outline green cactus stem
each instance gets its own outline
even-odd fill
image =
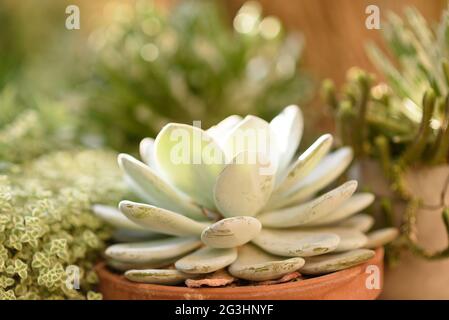
[[[449,149],[449,94],[445,100],[444,118],[439,129],[436,142],[434,146],[433,155],[430,161],[431,165],[436,165],[446,163],[448,159]]]

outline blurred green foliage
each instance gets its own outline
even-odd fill
[[[19,88],[12,85],[7,85],[4,89],[0,91],[0,106],[1,110],[0,125],[0,169],[2,165],[23,163],[45,154],[51,151],[73,148],[76,140],[76,132],[78,124],[78,120],[70,110],[64,105],[36,94],[26,94],[23,92],[19,93]]]
[[[109,9],[115,20],[93,32],[89,40],[92,50],[94,81],[89,83],[88,113],[90,122],[88,128],[97,128],[97,133],[104,136],[108,145],[120,150],[126,150],[144,137],[155,135],[167,121],[190,122],[201,119],[203,127],[207,127],[231,114],[255,114],[269,119],[287,104],[303,102],[310,98],[311,88],[309,80],[298,68],[303,45],[299,35],[286,35],[279,20],[273,17],[262,17],[261,6],[254,2],[246,3],[235,16],[233,29],[217,1],[181,1],[167,13],[154,6],[151,1],[139,1],[133,6],[123,4]]]
[[[110,229],[91,213],[91,205],[98,202],[115,205],[126,192],[121,180],[121,174],[116,162],[116,153],[97,150],[80,150],[76,137],[79,118],[64,105],[34,94],[27,94],[9,83],[0,93],[0,106],[1,110],[0,125],[0,299],[96,299],[102,296],[94,291],[97,279],[93,270],[93,266],[104,246],[104,242],[111,237]],[[79,272],[80,290],[69,289],[66,284],[70,266],[75,266]]]
[[[373,61],[385,77],[388,82],[375,85],[373,76],[362,70],[353,67],[348,73],[348,80],[343,89],[340,97],[336,97],[335,88],[329,80],[324,83],[325,98],[335,111],[344,143],[353,145],[359,156],[368,155],[387,160],[386,156],[398,161],[398,165],[405,166],[420,163],[433,165],[449,162],[449,41],[449,11],[445,11],[440,22],[435,28],[431,28],[423,17],[416,9],[409,8],[405,10],[403,18],[391,12],[383,27],[383,33],[390,55],[394,57],[394,62],[374,44],[368,44],[368,52]]]
[[[48,65],[42,67],[39,73],[45,73],[58,66],[54,57],[47,56],[48,52],[65,43],[69,35],[64,27],[65,11],[64,1],[40,0],[39,2],[29,1],[1,0],[0,5],[0,90],[6,85],[13,83],[16,84],[23,76],[26,73],[42,60]],[[33,86],[42,85],[35,79],[28,79],[33,82]],[[50,60],[54,64],[49,66]]]
[[[116,204],[126,191],[121,182],[121,174],[116,163],[116,153],[109,151],[82,150],[80,146],[79,124],[82,120],[68,93],[68,85],[72,79],[68,77],[70,69],[64,64],[74,56],[63,52],[57,47],[73,40],[66,37],[56,41],[64,32],[64,8],[62,2],[47,1],[31,2],[7,1],[0,3],[0,119],[0,299],[98,299],[102,296],[95,292],[96,277],[93,266],[103,248],[105,240],[109,239],[111,230],[92,214],[90,206],[96,202]],[[65,286],[70,265],[78,268],[80,289],[76,290]],[[31,14],[34,19],[32,24],[29,20]]]

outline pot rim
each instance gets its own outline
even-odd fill
[[[125,278],[123,274],[118,274],[110,270],[106,265],[104,261],[98,263],[95,267],[96,272],[98,273],[101,280],[115,283],[121,290],[128,291],[163,291],[170,294],[177,295],[201,295],[228,296],[231,294],[254,294],[259,291],[263,297],[263,292],[277,290],[288,291],[294,289],[295,291],[300,290],[304,292],[327,286],[330,283],[337,286],[344,283],[350,282],[365,272],[367,265],[378,265],[382,262],[384,254],[384,249],[382,247],[375,250],[376,253],[374,257],[363,263],[350,268],[338,271],[332,273],[303,280],[277,284],[265,285],[252,285],[232,287],[212,287],[190,288],[186,287],[150,284],[133,282]]]

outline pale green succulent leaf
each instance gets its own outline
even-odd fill
[[[326,228],[314,228],[306,229],[319,233],[329,233],[336,234],[340,239],[338,245],[333,252],[342,252],[357,249],[364,247],[367,243],[368,239],[366,235],[361,232],[357,230],[347,228],[333,227]]]
[[[272,211],[265,212],[259,215],[258,218],[264,226],[270,227],[283,228],[293,227],[307,224],[322,218],[328,215],[337,207],[350,198],[357,188],[357,181],[353,180],[347,182],[336,188],[312,200],[296,206]]]
[[[234,217],[223,219],[215,223],[204,229],[201,236],[201,240],[207,245],[214,248],[228,248],[237,247],[250,241],[259,234],[262,227],[261,223],[255,218],[248,216],[240,216],[238,217]]]
[[[246,244],[238,249],[238,257],[236,261],[229,266],[228,270],[230,274],[238,278],[253,281],[262,281],[278,279],[285,275],[300,269],[304,265],[305,261],[303,258],[297,257],[286,259],[283,257],[272,255],[251,244]]]
[[[111,268],[115,270],[123,272],[129,270],[140,270],[151,269],[162,268],[167,267],[171,265],[182,257],[182,255],[180,256],[174,257],[170,259],[157,261],[149,263],[129,263],[117,261],[113,259],[110,258],[106,259],[106,264]]]
[[[281,177],[280,182],[275,191],[276,194],[283,194],[288,191],[296,185],[312,170],[316,167],[321,160],[329,151],[332,145],[333,139],[332,135],[326,134],[317,139],[308,149],[301,154],[298,158],[290,167],[287,171],[285,175]]]
[[[342,221],[337,224],[338,227],[355,229],[362,232],[366,232],[371,229],[371,228],[374,224],[374,219],[371,215],[364,213],[360,213],[346,219]]]
[[[237,115],[232,115],[227,117],[215,125],[206,130],[207,133],[221,146],[223,146],[226,139],[227,135],[242,119],[242,117]]]
[[[183,282],[187,279],[192,277],[192,276],[179,271],[175,269],[146,269],[142,270],[129,270],[125,272],[125,277],[129,280],[136,282],[153,284],[170,285],[174,285],[179,284]]]
[[[139,145],[139,151],[142,161],[154,170],[157,171],[156,160],[155,162],[154,143],[154,139],[152,138],[147,137],[147,138],[142,139]]]
[[[236,125],[232,129],[227,135],[223,145],[223,149],[229,163],[239,154],[243,152],[251,152],[260,153],[268,155],[271,164],[274,168],[278,168],[278,159],[279,153],[274,136],[274,134],[270,128],[268,122],[256,116],[248,115]]]
[[[132,221],[116,208],[115,207],[97,204],[92,206],[92,210],[94,214],[106,222],[113,226],[117,228],[121,228],[129,230],[140,231],[146,231],[149,233],[151,233],[141,226]]]
[[[263,229],[256,238],[251,241],[264,250],[272,254],[287,257],[302,257],[318,255],[332,251],[336,249],[340,241],[338,235],[331,233],[297,230],[264,229]]]
[[[352,149],[348,147],[343,147],[332,153],[327,155],[323,159],[315,168],[312,172],[311,172],[287,193],[281,195],[279,194],[273,195],[268,204],[268,209],[275,209],[300,203],[305,200],[310,198],[317,192],[321,190],[330,184],[340,176],[344,172],[351,162],[353,157]]]
[[[201,274],[210,273],[226,267],[232,263],[237,259],[237,249],[233,248],[221,249],[208,247],[204,247],[175,262],[175,267],[180,271],[191,274]]]
[[[139,242],[157,239],[167,237],[166,235],[154,232],[144,228],[142,231],[138,230],[133,230],[121,228],[116,228],[112,234],[112,239],[116,242]]]
[[[105,252],[106,256],[116,261],[126,263],[145,264],[145,263],[149,264],[156,263],[174,258],[190,252],[201,246],[201,241],[195,237],[177,237],[175,238],[170,238],[143,242],[133,243],[114,244],[108,247]]]
[[[133,186],[142,194],[146,195],[145,199],[157,206],[178,212],[195,219],[204,219],[201,209],[190,201],[190,200],[179,193],[168,183],[163,179],[152,169],[143,163],[131,156],[126,154],[120,154],[118,158],[119,165],[128,177]]]
[[[374,251],[366,249],[357,249],[355,250],[349,251],[341,253],[332,253],[319,256],[311,257],[304,259],[306,260],[305,264],[301,269],[301,274],[312,275],[319,275],[333,272],[349,268],[356,265],[360,264],[374,257],[375,253]]]
[[[260,153],[250,152],[242,152],[236,156],[230,164],[226,165],[218,177],[217,181],[214,188],[214,199],[217,209],[226,217],[239,216],[243,215],[248,216],[254,216],[262,209],[269,200],[274,184],[274,172],[270,173],[264,172],[264,168],[271,166],[265,156]]]
[[[303,115],[300,108],[295,105],[290,105],[285,108],[275,117],[271,121],[269,125],[271,131],[273,132],[278,150],[279,162],[279,173],[282,173],[290,163],[298,148],[303,134],[304,122]]]
[[[342,204],[334,209],[331,213],[322,218],[316,220],[306,225],[311,226],[326,225],[338,222],[343,220],[366,208],[372,204],[374,200],[374,195],[370,193],[358,193],[353,195],[347,200]]]
[[[392,241],[397,237],[399,233],[398,229],[394,228],[385,228],[377,230],[371,232],[367,234],[368,240],[364,247],[370,249],[374,249],[382,246]]]
[[[156,138],[155,145],[155,154],[157,165],[160,170],[167,179],[178,189],[190,197],[199,204],[210,209],[214,209],[213,190],[217,177],[224,167],[226,160],[223,152],[216,142],[202,129],[190,125],[170,123],[163,128]]]
[[[128,201],[121,201],[119,205],[120,211],[128,217],[132,221],[152,231],[164,234],[178,236],[200,236],[202,231],[210,224],[196,221],[177,213],[150,205]]]

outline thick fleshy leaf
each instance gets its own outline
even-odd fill
[[[103,205],[97,204],[92,206],[92,210],[94,214],[114,227],[119,228],[130,230],[141,231],[145,231],[150,234],[152,233],[143,227],[139,225],[132,221],[116,208],[114,207]]]
[[[331,227],[327,228],[310,228],[311,231],[321,233],[329,233],[336,234],[340,238],[340,242],[334,252],[340,252],[352,250],[364,247],[368,240],[365,234],[357,230],[344,228]]]
[[[279,154],[279,172],[283,172],[290,163],[300,143],[303,132],[304,122],[302,113],[299,107],[295,105],[291,105],[287,107],[272,120],[269,125],[274,135]]]
[[[324,159],[310,173],[288,192],[284,194],[274,194],[268,204],[268,208],[271,209],[280,208],[297,204],[312,197],[317,192],[329,185],[343,173],[352,161],[353,153],[351,148],[347,147],[344,147],[324,157]]]
[[[365,246],[365,248],[374,249],[382,246],[392,241],[398,236],[399,232],[396,228],[383,228],[385,229],[381,229],[370,232],[367,236],[368,236],[368,240]]]
[[[191,277],[195,279],[190,279],[190,278],[185,281],[185,285],[189,288],[211,287],[219,287],[228,285],[232,283],[237,280],[237,279],[228,273],[226,269],[220,269],[215,272],[197,277]]]
[[[252,242],[254,243],[264,250],[275,255],[293,257],[303,257],[323,254],[324,253],[330,252],[336,249],[340,240],[337,234],[320,232],[295,230],[285,230],[263,229],[260,233]]]
[[[317,275],[329,273],[349,268],[356,265],[360,264],[370,259],[375,255],[374,251],[366,249],[358,249],[354,250],[341,253],[334,253],[311,257],[304,259],[306,260],[305,265],[301,268],[300,273],[308,275]]]
[[[223,145],[228,133],[242,120],[242,117],[241,117],[237,115],[231,115],[226,118],[220,122],[216,125],[213,126],[206,130],[207,133],[221,146]]]
[[[152,138],[144,138],[140,143],[139,147],[139,151],[141,159],[145,163],[153,169],[157,171],[156,162],[155,163],[154,143],[154,139]]]
[[[118,161],[120,166],[127,176],[129,181],[133,184],[130,185],[139,192],[139,194],[145,195],[144,199],[153,204],[159,207],[178,212],[195,219],[204,220],[204,216],[200,208],[194,204],[187,198],[179,193],[169,184],[160,177],[158,175],[153,169],[129,155],[125,154],[120,154],[118,157]]]
[[[329,214],[308,224],[309,226],[326,225],[335,223],[349,217],[371,205],[374,200],[374,195],[370,193],[359,193],[354,195],[339,206]]]
[[[340,186],[324,194],[317,198],[297,206],[273,211],[265,212],[259,215],[258,218],[264,226],[280,228],[285,228],[303,225],[317,220],[324,217],[345,201],[350,198],[357,188],[357,181],[353,180],[347,182]]]
[[[161,234],[150,231],[146,229],[142,230],[143,231],[137,230],[123,229],[119,228],[113,231],[112,238],[115,242],[139,242],[146,241],[163,238],[167,236],[162,234]]]
[[[255,246],[250,244],[246,244],[238,249],[238,257],[236,261],[229,266],[228,271],[235,277],[252,281],[261,281],[277,279],[285,275],[295,271],[302,267],[306,261],[302,258],[298,257],[287,259],[283,257],[275,256],[267,253]]]
[[[136,282],[153,284],[170,285],[175,285],[183,282],[192,276],[181,272],[175,269],[146,269],[144,270],[130,270],[125,272],[125,277],[129,280]]]
[[[338,227],[355,229],[361,232],[367,232],[374,224],[374,219],[371,215],[363,213],[360,213],[342,221],[337,224]]]
[[[230,248],[242,245],[250,241],[259,234],[262,226],[258,220],[252,217],[246,216],[241,216],[237,217],[233,217],[221,220],[204,229],[201,236],[202,241],[207,245],[214,248]]]
[[[152,263],[142,263],[144,264],[132,263],[120,262],[110,258],[106,259],[106,264],[111,268],[115,270],[125,272],[123,271],[131,270],[135,269],[133,270],[153,269],[166,267],[173,264],[176,261],[181,257],[175,257],[175,258],[164,260],[159,261]]]
[[[168,235],[183,236],[200,236],[204,228],[211,224],[196,221],[184,216],[168,210],[145,204],[128,201],[121,201],[119,205],[120,211],[133,221],[146,228],[152,231]]]
[[[237,257],[237,249],[235,248],[221,249],[208,247],[204,247],[190,254],[179,260],[175,263],[175,267],[179,270],[186,273],[193,274],[201,274],[213,272],[223,268],[229,265],[235,261]]]
[[[273,174],[276,172],[278,164],[278,151],[273,133],[270,129],[269,124],[263,119],[253,116],[246,116],[243,120],[238,123],[228,134],[223,145],[223,148],[227,158],[228,162],[232,161],[237,155],[243,152],[250,152],[267,155],[268,164],[266,168],[264,168],[264,174]]]
[[[112,236],[113,239],[118,242],[131,242],[148,240],[156,238],[160,238],[163,235],[150,231],[128,219],[124,214],[120,212],[117,208],[109,206],[96,204],[92,206],[94,214],[109,224],[116,228]]]
[[[242,152],[233,159],[232,163],[226,165],[217,180],[214,190],[214,199],[216,207],[224,216],[228,217],[245,215],[246,216],[254,216],[263,208],[269,199],[274,186],[274,174],[263,174],[263,161],[259,161],[264,156],[250,152]]]
[[[201,242],[198,238],[192,237],[179,238],[171,238],[135,243],[114,244],[108,247],[105,252],[106,256],[120,262],[141,264],[148,263],[156,263],[178,257],[194,250],[201,246]]]
[[[158,135],[155,142],[155,154],[158,167],[167,179],[177,188],[192,198],[199,204],[208,208],[213,209],[215,206],[213,198],[213,190],[217,177],[224,167],[226,159],[224,154],[216,142],[204,131],[200,128],[182,124],[170,123],[163,128]]]
[[[288,191],[296,185],[309,173],[316,167],[321,160],[329,151],[332,145],[333,139],[331,134],[325,134],[319,138],[305,151],[301,154],[298,158],[290,167],[284,175],[280,177],[280,182],[276,189],[275,193],[279,194],[283,194]]]

